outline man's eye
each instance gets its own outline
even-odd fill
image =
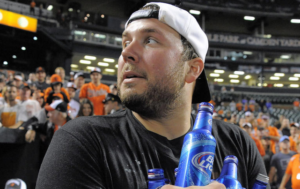
[[[124,43],[123,47],[127,47],[130,43],[131,42],[128,41],[124,42]]]
[[[148,38],[147,41],[148,44],[157,43],[154,39]]]

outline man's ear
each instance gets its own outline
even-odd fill
[[[204,64],[201,58],[197,57],[198,58],[195,58],[191,60],[187,61],[187,66],[188,64],[189,69],[187,73],[185,81],[188,83],[192,83],[193,82],[199,77],[202,72],[204,68]]]

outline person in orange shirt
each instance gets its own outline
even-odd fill
[[[275,127],[269,126],[269,117],[263,114],[262,119],[263,120],[261,126],[263,128],[262,135],[263,138],[267,138],[270,139],[270,144],[271,150],[273,153],[274,155],[276,152],[276,145],[278,142],[280,138],[280,135],[277,128]],[[254,128],[255,137],[256,136],[258,136],[257,132],[258,133],[257,129],[259,128]]]
[[[243,105],[240,100],[236,105],[236,107],[238,111],[242,111]]]
[[[44,97],[45,101],[46,102],[51,105],[52,99],[53,94],[58,93],[62,94],[64,98],[62,99],[67,103],[69,103],[70,99],[68,91],[64,88],[62,86],[62,80],[58,74],[53,74],[50,79],[51,83],[51,87],[48,87],[45,91]]]
[[[249,135],[254,141],[260,154],[262,157],[265,156],[265,151],[263,146],[260,140],[253,136],[252,133],[252,124],[250,123],[245,123],[242,125],[242,129],[248,133]]]
[[[297,97],[293,103],[293,106],[294,110],[298,110],[300,105],[299,99]]]
[[[300,141],[298,141],[297,144],[297,148],[298,154],[294,155],[290,160],[288,164],[287,168],[283,177],[279,188],[277,189],[285,189],[285,187],[289,179],[291,178],[292,185],[292,189],[299,189],[300,187],[300,150]]]
[[[94,107],[94,114],[97,115],[104,115],[104,105],[102,102],[105,98],[107,94],[111,92],[109,86],[106,85],[101,83],[102,74],[101,73],[101,69],[99,68],[95,68],[90,72],[91,82],[83,85],[80,92],[79,97],[81,99],[88,99],[93,103]]]
[[[34,16],[35,14],[34,11],[35,13],[34,9],[36,5],[35,1],[31,1],[30,6],[30,14],[31,12]]]
[[[262,123],[262,117],[263,113],[261,112],[258,113],[257,122],[257,123],[259,127]]]
[[[289,137],[290,141],[290,150],[295,151],[293,152],[297,152],[297,149],[296,144],[299,140],[300,142],[299,138],[299,134],[300,130],[299,125],[298,123],[291,123],[290,126],[290,132],[291,136]]]

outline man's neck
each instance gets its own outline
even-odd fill
[[[39,83],[42,83],[46,80],[38,80]]]
[[[12,100],[14,101],[9,101],[9,103],[10,107],[15,106],[17,104],[16,100]]]
[[[280,151],[284,154],[289,154],[290,152],[290,150],[288,149],[283,149]]]
[[[182,106],[179,106],[174,110],[169,115],[164,118],[159,120],[155,120],[143,119],[138,113],[134,112],[133,113],[133,114],[143,125],[146,129],[153,132],[165,137],[169,140],[171,140],[179,137],[182,136],[188,132],[191,126],[191,104],[187,103],[182,103]]]
[[[100,85],[101,83],[101,81],[95,81],[97,82],[92,81],[92,83],[96,86]]]

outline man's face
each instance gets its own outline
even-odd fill
[[[26,88],[20,89],[20,97],[22,101],[28,100],[30,97],[31,93],[30,89],[29,89],[25,87]]]
[[[38,72],[37,71],[36,76],[39,82],[44,82],[46,76],[45,72]]]
[[[80,89],[85,83],[85,78],[84,78],[80,76],[77,78],[76,77],[75,84],[77,87],[78,88]]]
[[[70,98],[74,98],[75,96],[75,92],[76,92],[74,88],[70,87],[67,88]]]
[[[93,83],[96,83],[102,79],[102,75],[101,74],[97,72],[94,72],[90,74],[91,80]]]
[[[49,119],[49,121],[55,124],[59,124],[59,121],[57,120],[60,120],[60,112],[56,110],[52,111],[49,111],[47,115],[48,115]]]
[[[7,94],[8,92],[8,100],[10,101],[14,101],[16,99],[17,93],[17,88],[15,87],[8,87]]]
[[[291,127],[290,128],[290,133],[292,137],[293,135],[293,137],[297,134],[299,133],[299,129],[293,126]]]
[[[280,144],[280,149],[285,150],[289,149],[290,147],[290,141],[289,140],[285,140],[281,142],[280,142],[279,146]]]
[[[59,70],[56,70],[56,74],[58,74],[61,78],[63,81],[65,77],[65,71],[61,69],[57,69]]]
[[[15,85],[18,89],[22,84],[22,80],[15,80]]]
[[[118,92],[123,103],[130,109],[148,118],[162,118],[168,112],[172,110],[177,106],[180,105],[181,90],[185,84],[184,76],[184,64],[181,60],[181,55],[183,51],[183,48],[180,36],[177,32],[170,27],[156,19],[142,19],[131,22],[124,31],[122,40],[123,46],[123,50],[119,58],[118,65]]]
[[[106,116],[108,114],[110,114],[111,110],[115,108],[115,102],[111,101],[109,101],[104,104],[105,112]]]
[[[245,131],[251,136],[252,129],[250,129],[252,128],[246,125],[242,128],[244,131]]]
[[[58,84],[54,84],[53,87],[54,93],[59,93],[61,89],[61,83],[56,83]]]

